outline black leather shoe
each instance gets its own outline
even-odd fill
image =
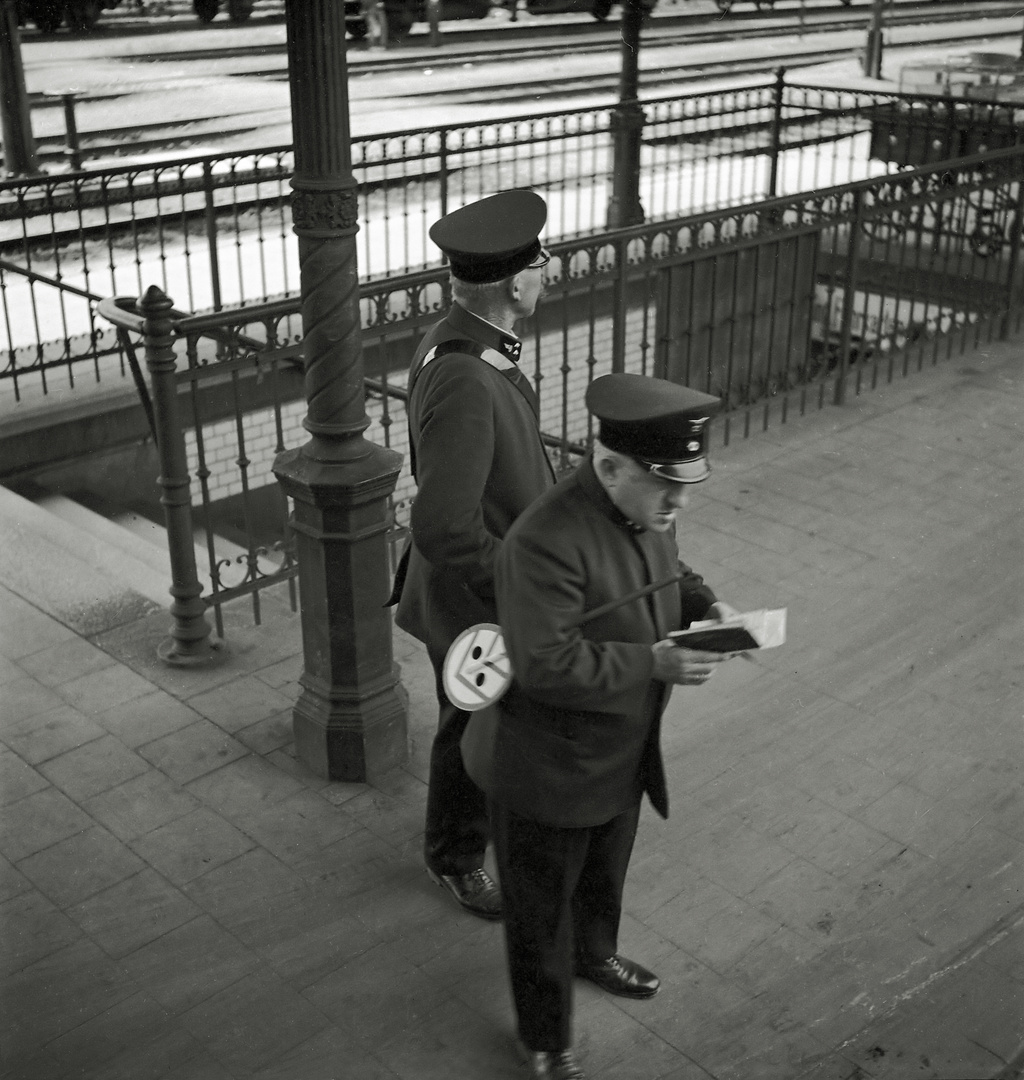
[[[585,1080],[585,1075],[578,1063],[572,1050],[552,1051],[531,1051],[520,1042],[517,1047],[528,1067],[531,1080]]]
[[[448,890],[465,910],[481,918],[493,921],[502,919],[502,902],[499,888],[483,868],[479,868],[469,873],[454,875],[439,874],[428,868],[427,873],[436,884]]]
[[[576,974],[593,982],[611,994],[631,998],[642,999],[654,996],[660,988],[660,980],[651,972],[639,964],[616,954],[601,961],[579,959],[577,963]]]

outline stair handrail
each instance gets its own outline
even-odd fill
[[[114,321],[119,344],[126,356],[138,397],[145,413],[149,429],[155,440],[156,436],[155,418],[149,390],[141,371],[134,345],[130,338],[126,329]],[[0,258],[0,271],[22,276],[34,283],[38,282],[80,297],[96,305],[97,313],[102,315],[104,297],[90,291]]]

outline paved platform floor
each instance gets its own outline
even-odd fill
[[[578,984],[576,1039],[591,1080],[820,1080],[1018,1077],[1024,1057],[1024,831],[1021,610],[1024,340],[993,344],[725,448],[710,481],[697,490],[681,531],[681,551],[736,607],[788,606],[789,643],[753,663],[733,662],[704,688],[676,691],[664,729],[673,807],[668,823],[645,809],[628,885],[621,948],[660,973],[664,990],[650,1002],[628,1002]],[[183,673],[161,667],[152,650],[169,623],[163,613],[86,640],[6,586],[0,590],[0,959],[3,974],[0,1073],[7,1080],[514,1080],[513,1031],[500,928],[465,916],[425,877],[420,854],[427,754],[434,720],[430,672],[417,644],[399,635],[396,647],[411,701],[409,762],[374,786],[326,782],[310,775],[292,755],[289,713],[302,663],[298,618],[269,600],[259,629],[242,609],[228,618],[229,662],[214,671]]]

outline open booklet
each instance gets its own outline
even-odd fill
[[[764,609],[743,613],[724,621],[709,620],[692,623],[688,629],[670,633],[669,637],[680,647],[730,655],[748,652],[752,650],[776,647],[785,643],[787,608],[771,610]]]

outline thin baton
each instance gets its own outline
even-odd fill
[[[584,614],[572,624],[578,626],[618,608],[678,582],[682,580],[683,574],[677,573],[666,579],[643,587],[615,600],[606,603]]]

